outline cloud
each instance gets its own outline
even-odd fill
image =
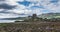
[[[27,15],[25,16],[32,15],[34,13],[36,13],[38,15],[45,13],[51,13],[49,12],[56,13],[60,13],[60,0],[0,0],[0,18],[12,18],[24,16]]]
[[[0,4],[0,9],[12,9],[16,7],[17,6],[13,6],[6,4]]]
[[[41,13],[49,13],[49,12],[56,13],[60,12],[60,9],[59,9],[60,8],[60,4],[59,3],[60,3],[60,1],[59,0],[24,0],[24,1],[19,1],[20,3],[19,5],[23,5],[18,7],[22,7],[23,9],[20,8],[20,9],[17,10],[21,10],[23,12],[23,10],[28,13],[27,14],[29,14],[28,12],[30,11],[32,15],[33,14],[33,12],[36,12],[37,14],[41,14]],[[27,4],[28,6],[26,6],[26,4],[24,4],[24,2],[31,2],[31,3]],[[27,11],[24,10],[27,10]],[[17,2],[18,3],[18,2]],[[24,8],[23,7],[24,7]],[[38,11],[37,11],[38,10]],[[18,13],[18,12],[17,13]]]
[[[1,1],[6,1],[4,0],[0,0]]]
[[[30,15],[34,13],[38,14],[38,15],[43,13],[56,12],[60,12],[60,8],[59,10],[60,6],[60,1],[54,0],[7,0],[2,4],[0,4],[1,7],[0,8],[3,8],[2,10],[6,9],[6,12],[11,13],[11,11],[13,15],[15,13],[18,14],[25,14]],[[4,3],[5,3],[5,4],[4,5]],[[4,6],[5,7],[3,7],[3,6]],[[7,9],[8,9],[8,10],[7,11]],[[4,11],[4,13],[5,13],[5,12]],[[10,13],[10,15],[11,15],[11,14]]]

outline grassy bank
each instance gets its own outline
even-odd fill
[[[0,23],[0,32],[59,32],[60,30],[60,23],[58,22],[53,22],[47,23],[49,22],[45,23],[41,22],[43,23],[33,23],[29,22],[32,24],[26,23]]]

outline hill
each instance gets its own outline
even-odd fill
[[[60,13],[48,13],[44,14],[38,15],[39,18],[49,18],[47,19],[56,18],[60,18]]]

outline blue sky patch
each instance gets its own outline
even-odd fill
[[[49,1],[52,3],[56,3],[60,0],[53,0]]]
[[[52,11],[49,10],[42,10],[43,13],[48,13]]]
[[[31,2],[25,1],[21,2],[19,2],[17,3],[21,4],[25,6],[30,6],[28,5],[32,3]]]
[[[35,9],[40,8],[44,9],[44,7],[42,6],[32,6],[31,9]]]

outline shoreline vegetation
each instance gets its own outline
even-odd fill
[[[31,16],[29,16],[25,19],[20,21],[18,20],[14,22],[60,22],[60,18],[49,18],[45,17],[47,18],[41,18],[40,16],[40,18],[36,16],[38,15],[34,14]]]
[[[36,14],[31,15],[33,16],[28,16],[28,18],[26,19],[23,20],[25,21],[20,21],[18,20],[13,23],[0,23],[0,32],[60,32],[60,18],[54,18],[50,19],[44,18],[45,19],[41,18],[38,18]]]

